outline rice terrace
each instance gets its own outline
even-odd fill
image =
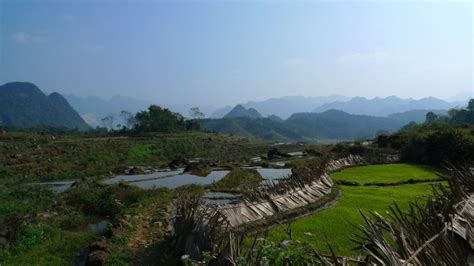
[[[407,164],[389,164],[385,165],[363,166],[346,169],[331,176],[336,182],[346,180],[354,182],[360,182],[362,187],[342,185],[340,187],[342,194],[335,205],[331,208],[295,221],[292,225],[292,231],[297,240],[310,242],[319,250],[327,250],[325,238],[329,239],[331,244],[338,254],[354,255],[358,253],[352,250],[356,246],[349,240],[354,228],[350,223],[363,224],[363,219],[359,211],[370,212],[375,211],[383,215],[396,202],[403,210],[407,210],[409,202],[431,194],[432,188],[431,183],[404,184],[392,186],[362,186],[367,182],[377,182],[384,183],[414,180],[418,180],[438,178],[434,169]],[[287,238],[283,229],[277,228],[270,233],[270,239],[278,240]]]
[[[0,0],[0,266],[21,265],[64,265],[85,266],[124,265],[243,266],[372,265],[416,266],[433,265],[474,265],[474,145],[473,22],[474,1],[257,1],[182,0],[176,1]]]

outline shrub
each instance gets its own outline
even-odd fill
[[[402,160],[412,162],[433,164],[438,165],[446,161],[459,162],[468,162],[474,160],[474,138],[470,136],[468,130],[446,124],[435,124],[419,126],[408,130],[401,131],[393,137],[393,143],[392,147],[400,150]]]
[[[123,207],[136,203],[139,199],[140,195],[140,189],[136,187],[121,184],[110,186],[94,182],[85,181],[77,184],[71,188],[65,196],[66,203],[71,206],[77,208],[87,215],[94,215],[102,217],[108,216],[113,217],[119,214]]]

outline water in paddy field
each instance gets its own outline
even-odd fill
[[[205,185],[211,184],[220,180],[230,172],[229,170],[213,170],[208,176],[204,177],[186,173],[183,173],[171,176],[153,179],[147,179],[139,181],[133,181],[130,183],[144,189],[151,189],[155,188],[164,187],[172,189],[180,186],[192,184]]]
[[[94,224],[90,224],[83,230],[88,232],[92,232],[97,236],[103,236],[107,232],[110,221],[109,219],[103,219],[97,223]],[[75,266],[82,266],[86,265],[87,258],[90,251],[89,246],[87,246],[83,248],[83,249],[79,255],[79,256],[73,264]]]
[[[164,187],[172,189],[180,186],[192,184],[204,185],[208,185],[218,181],[227,175],[231,171],[227,170],[213,170],[207,177],[202,177],[187,173],[183,173],[183,168],[175,171],[162,171],[151,174],[145,175],[118,176],[104,181],[107,184],[113,184],[122,181],[127,181],[134,185],[135,185],[144,189],[151,189],[160,187]],[[288,177],[291,173],[291,169],[289,168],[280,169],[266,168],[255,168],[265,180],[272,181]]]
[[[239,194],[230,193],[222,192],[207,192],[202,198],[205,204],[212,205],[224,205],[228,204],[237,203],[239,202],[240,196]]]
[[[292,174],[291,168],[284,168],[280,169],[270,168],[256,168],[256,169],[261,176],[266,180],[263,181],[277,181],[280,179],[286,178]]]
[[[172,189],[185,185],[193,184],[204,185],[208,185],[218,181],[224,177],[230,172],[229,170],[217,169],[213,170],[208,176],[204,177],[199,176],[188,173],[183,173],[184,169],[180,169],[176,170],[168,170],[158,171],[150,174],[130,175],[121,175],[102,181],[106,184],[115,184],[124,181],[144,189],[150,189],[164,187]],[[248,168],[256,169],[262,177],[264,182],[271,181],[277,181],[291,175],[291,168],[272,168],[250,167]],[[63,192],[71,187],[74,181],[57,181],[53,182],[34,183],[30,185],[38,185],[47,187],[57,193]]]
[[[110,179],[105,180],[103,183],[108,184],[114,184],[118,183],[122,181],[135,182],[150,180],[168,177],[173,177],[182,173],[183,173],[184,169],[185,168],[179,168],[181,169],[173,170],[166,170],[155,172],[150,174],[130,175],[120,175]]]
[[[56,193],[60,193],[65,191],[70,188],[75,181],[58,181],[54,182],[46,182],[36,183],[32,183],[29,185],[34,185],[43,186],[50,189],[54,192]]]

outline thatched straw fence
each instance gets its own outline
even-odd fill
[[[278,184],[263,191],[258,191],[259,196],[254,195],[254,201],[244,200],[240,204],[224,205],[218,206],[219,211],[227,218],[231,227],[236,227],[244,224],[251,223],[275,215],[287,212],[316,202],[320,200],[331,193],[334,184],[329,174],[336,171],[349,167],[368,164],[367,160],[360,156],[356,155],[351,155],[347,157],[329,161],[320,165],[318,173],[305,182],[291,182]],[[386,160],[393,163],[397,158],[391,157]],[[278,190],[278,186],[286,188]]]

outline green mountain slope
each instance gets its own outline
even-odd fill
[[[0,86],[0,125],[4,125],[8,127],[23,128],[28,128],[40,126],[62,127],[71,128],[76,128],[80,130],[86,130],[90,128],[69,104],[63,96],[58,93],[53,93],[47,97],[35,84],[24,82],[12,82]]]
[[[254,119],[246,117],[239,117],[241,118],[227,119],[208,119],[200,120],[200,124],[201,128],[211,131],[242,136],[245,137],[253,138],[276,141],[304,140],[304,137],[295,132],[295,131],[283,123],[273,121],[267,118],[262,118]]]
[[[412,110],[404,112],[391,114],[387,117],[397,120],[401,121],[407,124],[410,122],[422,123],[426,120],[426,115],[428,112],[432,112],[438,115],[446,116],[447,114],[447,110],[438,110],[430,109],[432,110],[426,109],[422,109],[424,110]]]
[[[228,119],[233,118],[247,117],[252,118],[262,118],[262,116],[258,111],[253,108],[246,109],[246,108],[239,104],[240,105],[237,105],[227,114],[223,117]]]
[[[349,139],[368,138],[372,137],[379,131],[395,131],[402,127],[404,123],[397,120],[385,117],[378,117],[362,115],[354,115],[336,110],[331,110],[321,113],[302,113],[294,114],[286,120],[277,121],[267,118],[254,119],[250,118],[216,119],[209,119],[201,120],[200,124],[203,129],[218,132],[262,139],[284,141],[284,140],[299,141],[321,139]]]
[[[355,139],[360,138],[371,138],[379,131],[395,131],[402,127],[404,123],[390,118],[361,115],[355,115],[336,110],[329,110],[322,113],[301,113],[293,115],[285,121],[288,126],[293,127],[298,134],[313,138]]]

